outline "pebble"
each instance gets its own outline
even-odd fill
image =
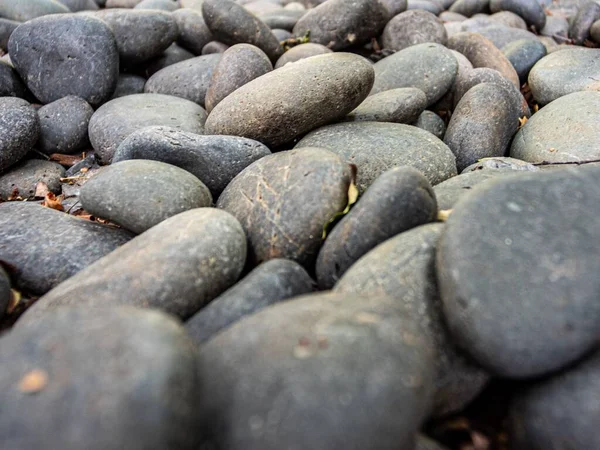
[[[600,18],[600,4],[596,2],[588,2],[579,9],[570,26],[569,35],[575,45],[582,45],[586,39],[590,38],[590,29],[594,22]]]
[[[569,28],[569,23],[566,19],[562,17],[552,16],[547,16],[546,24],[539,34],[544,36],[548,36],[554,38],[568,38]]]
[[[538,0],[490,0],[489,7],[493,13],[501,11],[510,11],[520,16],[530,25],[534,26],[539,31],[543,29],[546,21],[546,13]]]
[[[428,106],[436,102],[452,87],[458,70],[458,61],[446,47],[435,43],[426,43],[411,46],[383,59],[374,65],[375,79],[371,94],[376,94],[387,90],[406,87],[412,87],[420,89],[426,94]]]
[[[41,295],[130,240],[132,236],[128,232],[87,220],[77,218],[61,212],[34,204],[21,202],[9,202],[0,204],[0,252],[3,260],[16,268],[14,281],[17,287],[33,294]],[[23,252],[24,247],[32,250]]]
[[[542,172],[523,173],[509,177],[502,177],[479,187],[455,206],[447,222],[437,253],[437,269],[446,320],[457,343],[477,361],[495,375],[516,378],[538,377],[568,366],[595,347],[600,329],[600,313],[594,274],[600,269],[597,258],[600,226],[596,212],[600,206],[600,192],[597,181],[600,171],[597,166]]]
[[[388,11],[388,16],[391,18],[407,10],[407,0],[379,0]]]
[[[179,7],[176,1],[170,0],[143,0],[136,4],[134,8],[135,9],[161,10],[171,12],[176,11]]]
[[[43,152],[47,154],[58,153],[74,153],[89,147],[88,130],[88,124],[94,112],[93,108],[82,98],[73,96],[67,96],[41,107],[38,112],[40,127],[40,132],[38,145]]]
[[[202,50],[202,55],[206,55],[216,53],[223,53],[229,46],[223,43],[216,41],[211,41],[204,46]]]
[[[144,88],[144,93],[155,94],[162,94],[186,99],[204,107],[206,95],[213,72],[221,57],[219,54],[215,54],[191,58],[168,66],[153,74],[147,81]]]
[[[455,0],[449,10],[449,11],[461,14],[467,17],[470,17],[476,14],[484,13],[488,11],[489,4],[489,0]]]
[[[206,110],[209,114],[217,104],[234,91],[251,81],[273,70],[273,66],[265,53],[257,47],[247,44],[237,44],[230,47],[224,52],[213,70],[208,86],[205,97]]]
[[[529,85],[535,101],[542,106],[547,104],[565,95],[580,91],[600,91],[600,49],[593,49],[573,47],[558,52],[554,52],[541,59],[531,70],[529,76]]]
[[[158,309],[185,320],[236,282],[242,271],[246,258],[246,237],[238,221],[228,213],[212,208],[196,208],[173,216],[148,230],[68,279],[39,299],[21,318],[21,322],[30,323],[58,308],[81,306],[91,308],[109,310],[121,305]]]
[[[212,33],[204,21],[201,10],[186,8],[182,8],[173,12],[171,16],[175,21],[179,30],[179,35],[177,42],[183,47],[187,49],[196,55],[203,55],[202,50],[213,38]]]
[[[382,44],[384,48],[398,51],[413,45],[432,42],[445,45],[447,41],[447,33],[441,20],[434,15],[426,11],[418,10],[410,10],[395,16],[386,25],[381,38]]]
[[[177,63],[194,58],[194,54],[174,43],[167,48],[162,54],[137,66],[136,73],[144,77],[149,78],[157,72],[165,68]]]
[[[161,222],[177,214],[191,209],[212,206],[212,197],[210,191],[198,178],[183,169],[159,161],[143,160],[130,160],[112,164],[104,168],[87,181],[80,190],[80,202],[84,209],[93,215],[110,221],[136,234],[140,234]]]
[[[300,448],[318,450],[361,448],[412,448],[416,433],[429,410],[433,389],[434,356],[431,339],[421,324],[404,314],[405,308],[392,298],[326,293],[301,297],[276,304],[243,319],[222,332],[201,347],[199,355],[199,378],[204,380],[198,402],[204,405],[201,430],[206,448],[227,448],[231,450],[272,450],[284,448]]]
[[[540,41],[530,40],[518,40],[510,43],[503,47],[502,51],[507,58],[511,63],[515,69],[519,77],[521,84],[527,82],[529,73],[532,67],[547,54],[546,47]]]
[[[204,136],[182,131],[168,127],[155,126],[143,128],[129,135],[118,147],[112,162],[136,159],[161,161],[181,168],[193,174],[205,184],[211,192],[214,199],[218,198],[229,182],[250,164],[271,153],[268,148],[259,142],[244,138],[233,136]]]
[[[187,100],[171,96],[159,94],[137,94],[119,98],[109,101],[97,110],[92,117],[89,124],[89,138],[98,156],[102,162],[107,163],[111,161],[117,147],[133,132],[146,127],[156,125],[168,126],[181,131],[203,134],[206,112],[199,105]]]
[[[466,173],[474,171],[488,170],[508,168],[513,170],[522,171],[535,171],[540,170],[538,167],[519,159],[508,157],[495,157],[493,158],[484,158],[478,162],[471,165],[464,169],[461,173]]]
[[[111,29],[101,20],[83,15],[64,15],[60,14],[41,17],[32,20],[18,27],[11,35],[8,46],[12,63],[20,76],[37,99],[44,103],[49,103],[69,95],[81,97],[93,106],[98,106],[110,98],[116,86],[119,70],[119,55],[117,51],[117,43]]]
[[[40,127],[38,117],[34,108],[26,101],[19,98],[9,97],[0,97],[0,174],[11,166],[23,159],[28,152],[32,149],[38,139]]]
[[[43,16],[51,14],[63,14],[71,12],[66,6],[56,0],[30,0],[26,1],[4,0],[0,0],[0,17],[19,22],[24,22]]]
[[[251,44],[261,49],[269,58],[274,63],[283,53],[283,48],[273,34],[267,25],[243,7],[231,0],[205,0],[202,6],[202,11],[205,22],[215,38],[219,41],[225,44],[230,45],[241,43]]]
[[[524,30],[528,30],[527,24],[522,17],[510,11],[499,11],[489,16],[491,19],[500,24],[512,28],[516,28]],[[551,16],[547,16],[547,19]]]
[[[323,54],[332,53],[332,50],[320,44],[312,43],[305,43],[293,47],[284,53],[277,61],[274,68],[278,68],[282,67],[288,63],[294,62],[313,56]]]
[[[93,311],[81,308],[64,309],[41,316],[36,323],[29,326],[17,326],[14,331],[0,339],[0,363],[5,368],[0,375],[0,429],[5,447],[13,449],[40,448],[100,450],[122,448],[160,449],[169,444],[185,450],[197,448],[198,435],[189,432],[199,425],[199,413],[196,399],[201,384],[196,374],[197,359],[191,342],[180,324],[170,317],[155,311],[146,311],[130,308],[115,308]]]
[[[146,81],[146,79],[140,76],[131,74],[121,73],[119,77],[116,88],[112,95],[111,100],[117,98],[135,94],[140,94],[144,92],[144,88]]]
[[[0,266],[0,320],[2,320],[6,314],[7,308],[11,300],[12,295],[11,290],[11,283],[9,278],[5,270]]]
[[[0,200],[7,200],[11,197],[19,197],[23,199],[34,199],[38,183],[44,183],[49,191],[55,194],[60,194],[62,186],[60,179],[65,176],[65,169],[60,165],[56,163],[48,161],[35,159],[29,159],[21,162],[12,167],[10,170],[0,176]]]
[[[0,17],[0,48],[6,52],[8,51],[8,43],[10,36],[15,29],[22,23],[20,22],[11,20]]]
[[[316,147],[325,148],[339,155],[348,163],[354,164],[358,167],[357,185],[362,193],[385,171],[398,166],[409,166],[421,171],[433,186],[457,174],[455,158],[452,152],[445,144],[430,133],[411,125],[377,122],[358,122],[331,125],[314,130],[297,143],[297,147]]]
[[[431,185],[421,172],[411,167],[396,167],[385,172],[379,176],[360,198],[358,202],[334,227],[328,235],[319,253],[316,265],[317,280],[321,289],[331,289],[346,271],[362,256],[382,242],[396,235],[420,225],[431,222],[437,218],[437,202]]]
[[[502,49],[511,43],[516,41],[527,40],[539,42],[537,35],[529,31],[521,29],[508,27],[503,25],[493,25],[477,30],[477,32],[492,42],[498,49]]]
[[[347,206],[350,180],[350,167],[338,156],[324,149],[307,147],[268,155],[250,165],[232,180],[219,197],[217,207],[229,212],[241,222],[248,237],[250,260],[255,264],[275,258],[284,258],[296,261],[308,269],[314,264],[321,244],[324,225]]]
[[[71,12],[90,11],[98,10],[100,5],[93,0],[57,0],[61,3],[68,7]]]
[[[432,1],[424,0],[407,0],[407,10],[423,10],[431,13],[437,16],[441,13],[443,9],[440,4]]]
[[[244,85],[222,100],[211,112],[206,122],[206,134],[222,134],[240,136],[257,140],[269,146],[277,146],[290,141],[296,137],[325,124],[342,118],[360,104],[367,96],[373,84],[374,74],[372,66],[362,57],[347,53],[331,53],[308,58],[275,70]]]
[[[357,45],[367,42],[380,35],[390,17],[388,11],[384,5],[378,1],[366,0],[329,0],[310,10],[298,20],[293,29],[293,35],[299,37],[304,36],[310,31],[310,42],[321,44],[333,50],[341,50],[353,45]]]
[[[272,29],[272,33],[273,33],[279,42],[284,41],[290,38],[292,38],[292,33],[286,30],[280,29]],[[278,62],[280,58],[279,57]]]
[[[245,277],[198,312],[185,323],[185,327],[192,339],[198,344],[203,344],[209,340],[218,333],[246,316],[253,314],[269,306],[297,296],[309,293],[313,290],[313,281],[303,267],[294,261],[283,259],[272,259],[261,264],[252,271]]]
[[[514,137],[509,156],[532,163],[553,162],[579,162],[600,159],[600,123],[598,119],[600,112],[600,92],[577,92],[562,97],[552,102],[533,115]]]
[[[431,133],[439,139],[443,139],[446,132],[446,126],[444,120],[438,115],[431,111],[425,110],[418,116],[416,121],[412,125],[427,131]]]
[[[596,20],[590,29],[590,35],[593,40],[597,43],[600,43],[600,20]]]
[[[403,123],[409,124],[415,121],[425,109],[427,104],[427,98],[424,92],[416,88],[400,88],[384,91],[368,97],[354,110],[348,114],[345,120],[352,121],[373,121]]]

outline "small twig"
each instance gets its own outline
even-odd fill
[[[577,161],[567,162],[556,162],[544,161],[537,163],[532,163],[532,165],[537,166],[558,165],[582,165],[594,163],[600,163],[600,158],[595,160],[582,161],[576,162]]]
[[[50,156],[39,151],[35,149],[32,149],[31,151],[37,154],[46,160],[46,161],[50,160]]]

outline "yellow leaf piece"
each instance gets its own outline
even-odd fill
[[[11,296],[6,311],[7,314],[12,314],[21,301],[22,296],[20,292],[14,289],[11,289]]]
[[[351,177],[351,181],[348,190],[348,202],[344,210],[335,214],[323,227],[322,239],[324,240],[327,236],[329,231],[332,227],[332,225],[338,221],[342,217],[348,213],[353,205],[357,202],[359,195],[359,191],[356,185],[356,176],[357,170],[355,165],[351,165],[352,174]]]
[[[438,218],[437,216],[438,221],[444,222],[447,221],[447,220],[452,212],[452,209],[447,209],[449,210],[440,210],[438,213]]]
[[[519,118],[519,125],[518,129],[520,129],[526,124],[528,120],[526,116],[522,116],[524,117]]]

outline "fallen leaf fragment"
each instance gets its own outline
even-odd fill
[[[526,124],[528,120],[526,116],[522,116],[524,117],[519,118],[519,125],[518,129],[520,129]]]
[[[70,167],[84,159],[80,156],[76,155],[69,155],[56,153],[50,154],[50,161],[54,161],[62,165]]]
[[[38,369],[34,369],[26,374],[20,381],[18,387],[19,391],[28,394],[34,394],[39,392],[45,388],[48,382],[48,374],[44,370]]]
[[[62,196],[57,196],[51,192],[48,192],[45,197],[44,201],[40,204],[43,206],[60,211],[64,211],[64,207],[62,205]]]
[[[36,183],[34,196],[37,198],[45,198],[48,193],[50,192],[47,184],[42,181],[40,181]]]
[[[447,221],[447,220],[452,212],[452,209],[447,209],[449,210],[442,210],[438,211],[438,215],[437,217],[438,221],[444,222]]]
[[[11,296],[8,304],[6,309],[6,313],[8,314],[12,314],[15,310],[19,304],[22,298],[22,296],[20,292],[14,289],[11,289]]]
[[[358,200],[359,192],[356,184],[357,166],[353,164],[350,164],[351,172],[351,179],[350,184],[348,190],[348,202],[344,210],[335,214],[323,227],[322,239],[324,240],[333,226],[338,220],[349,212],[351,208]]]

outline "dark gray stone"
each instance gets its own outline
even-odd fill
[[[443,139],[446,131],[446,126],[443,119],[438,115],[431,111],[426,110],[421,113],[416,121],[412,125],[427,131],[431,133],[439,139]]]
[[[598,432],[599,421],[600,363],[600,353],[596,351],[580,364],[546,380],[537,382],[518,393],[512,402],[509,423],[512,447],[516,450],[547,450],[572,449],[587,449],[600,448],[600,436]]]
[[[222,55],[213,71],[206,93],[205,99],[206,109],[209,114],[215,106],[222,100],[237,89],[251,81],[273,70],[273,66],[265,53],[257,47],[249,44],[236,44],[227,49]]]
[[[518,132],[513,141],[510,152],[511,156],[531,163],[554,162],[582,162],[600,159],[600,123],[598,119],[600,112],[600,92],[577,92],[557,99],[543,108],[530,119]]]
[[[381,38],[384,49],[401,50],[416,44],[428,43],[433,42],[445,45],[447,41],[447,32],[441,20],[434,15],[426,11],[416,10],[410,10],[395,16],[386,25]]]
[[[0,174],[8,168],[22,159],[33,147],[38,139],[39,131],[39,122],[37,114],[34,108],[27,102],[19,98],[9,97],[2,97],[0,100]]]
[[[532,25],[539,31],[543,29],[546,21],[546,14],[542,6],[538,0],[490,0],[489,5],[491,12],[510,11],[520,16],[530,25]]]
[[[274,68],[279,68],[291,62],[295,62],[299,60],[318,55],[323,54],[331,53],[332,50],[320,44],[312,43],[306,43],[293,47],[284,53],[277,61]]]
[[[436,219],[438,210],[434,192],[430,184],[421,172],[410,167],[398,167],[385,172],[379,176],[360,198],[357,204],[334,227],[327,237],[319,253],[316,265],[317,280],[321,289],[331,289],[344,273],[360,258],[383,241],[403,232]]]
[[[89,138],[101,161],[108,164],[111,160],[117,147],[133,132],[146,127],[158,125],[168,126],[179,130],[199,134],[203,134],[206,112],[198,105],[190,101],[176,97],[158,94],[136,94],[114,99],[104,105],[95,112],[90,121],[89,128]]]
[[[543,106],[565,95],[580,91],[600,91],[600,49],[571,47],[559,52],[554,52],[541,59],[531,70],[529,76],[529,86],[536,101]]]
[[[0,265],[0,321],[4,316],[12,297],[11,288],[11,283],[9,278],[4,269]]]
[[[231,450],[279,450],[283,448],[299,448],[317,450],[346,449],[412,449],[416,433],[429,410],[434,372],[432,341],[422,325],[404,315],[405,309],[391,298],[338,294],[319,294],[279,303],[243,319],[213,338],[200,349],[199,376],[204,381],[198,402],[203,406],[202,434],[206,433],[206,448],[227,448]]]
[[[455,0],[449,10],[449,11],[461,14],[467,17],[470,17],[476,14],[485,13],[489,10],[489,0]]]
[[[546,56],[547,50],[542,42],[533,40],[518,40],[509,44],[502,48],[503,52],[515,69],[522,84],[523,83],[527,82],[528,75],[532,67],[541,59]]]
[[[0,16],[7,19],[15,21],[24,22],[31,20],[35,18],[51,14],[61,14],[68,13],[71,11],[65,5],[55,0],[30,0],[26,1],[4,0],[0,0]]]
[[[40,125],[39,147],[45,154],[60,153],[75,153],[78,151],[89,147],[88,130],[88,124],[94,112],[93,108],[83,99],[75,96],[67,96],[46,105],[38,110],[38,114]]]
[[[179,7],[177,2],[173,0],[143,0],[135,5],[134,9],[138,9],[161,10],[171,12],[176,11]]]
[[[320,148],[301,148],[266,156],[250,165],[234,178],[219,197],[217,206],[233,214],[242,224],[248,236],[249,256],[254,264],[276,258],[287,258],[298,262],[308,268],[312,268],[322,242],[323,226],[346,207],[351,174],[349,166],[333,153]]]
[[[65,169],[60,165],[53,162],[33,159],[34,160],[26,160],[14,166],[4,174],[0,176],[0,200],[6,200],[10,197],[19,197],[23,199],[31,199],[35,197],[36,186],[39,181],[47,185],[49,191],[57,194],[61,193],[61,185],[60,178],[65,176]]]
[[[424,92],[416,88],[399,88],[384,91],[373,95],[364,100],[358,107],[347,115],[345,120],[350,121],[373,121],[386,122],[405,123],[409,124],[415,121],[423,111],[427,104],[427,98]]]
[[[600,4],[596,2],[590,1],[582,6],[578,11],[570,26],[569,36],[576,45],[582,45],[586,39],[590,38],[590,29],[593,23],[600,18]]]
[[[115,36],[121,61],[126,66],[132,66],[159,56],[178,38],[178,28],[176,23],[169,13],[156,10],[106,9],[93,14],[108,24]]]
[[[176,44],[172,44],[159,56],[137,66],[136,69],[136,73],[138,73],[142,76],[147,78],[152,76],[157,72],[167,67],[189,59],[194,58],[194,54]]]
[[[296,147],[304,147],[308,146],[325,148],[341,156],[345,161],[356,165],[358,169],[357,186],[362,193],[384,172],[394,167],[403,166],[411,166],[421,171],[433,186],[456,174],[455,158],[450,149],[440,140],[431,134],[419,128],[402,124],[375,122],[359,122],[336,124],[320,128],[310,133],[297,143]]]
[[[5,448],[16,449],[51,448],[69,450],[85,448],[92,450],[113,450],[126,448],[163,449],[171,446],[184,450],[198,449],[198,436],[194,431],[198,426],[200,405],[196,401],[200,383],[195,368],[197,359],[192,343],[181,326],[165,314],[128,308],[107,309],[97,311],[80,308],[64,309],[43,316],[32,326],[18,326],[0,341],[0,362],[4,368],[0,376],[0,430]]]
[[[140,234],[161,222],[177,214],[194,208],[209,207],[212,203],[212,197],[207,187],[192,174],[180,168],[162,162],[147,160],[130,160],[117,163],[104,168],[85,183],[80,190],[80,201],[83,208],[95,216],[109,220],[136,234]]]
[[[193,174],[207,186],[216,200],[221,193],[233,178],[249,165],[262,157],[270,154],[269,149],[259,142],[244,138],[233,136],[203,136],[166,127],[147,127],[133,133],[124,140],[115,153],[113,162],[135,159],[143,159],[161,161],[181,168]]]
[[[520,110],[508,90],[496,84],[482,83],[473,87],[462,97],[452,115],[443,141],[452,151],[456,157],[458,172],[482,158],[504,156],[519,126]]]
[[[219,54],[215,54],[191,58],[164,68],[152,75],[145,84],[144,93],[169,95],[189,100],[203,107],[206,95],[213,72],[221,57]]]
[[[221,42],[215,41],[211,41],[204,46],[202,50],[202,55],[206,55],[216,53],[222,53],[230,47],[228,45]]]
[[[117,98],[135,94],[140,94],[144,92],[144,86],[146,82],[146,79],[140,76],[135,75],[131,74],[120,74],[119,77],[116,88],[110,100]]]
[[[375,80],[371,95],[392,89],[406,87],[413,87],[421,89],[427,95],[428,105],[435,103],[451,88],[458,70],[458,64],[456,59],[449,50],[440,44],[428,43],[414,45],[385,58],[374,65],[375,75]]]
[[[598,21],[595,21],[590,29],[590,35],[593,40],[597,43],[600,43],[600,20],[596,20]]]
[[[485,158],[476,163],[473,164],[464,169],[461,173],[467,173],[469,172],[493,169],[503,169],[505,168],[518,171],[535,171],[540,170],[538,167],[524,161],[515,158],[507,157],[497,157],[493,158]]]
[[[446,224],[446,228],[438,248],[437,267],[446,320],[458,344],[495,375],[518,378],[542,376],[567,366],[597,346],[597,337],[600,330],[600,305],[597,300],[597,283],[595,275],[600,269],[598,254],[600,250],[600,224],[597,212],[600,205],[599,166],[520,174],[491,181],[479,187],[456,205]]]
[[[255,313],[273,304],[301,295],[309,293],[313,290],[313,281],[304,269],[297,263],[284,259],[272,259],[260,265],[245,277],[198,312],[185,323],[186,330],[196,343],[203,344],[221,331],[244,317]]]
[[[523,40],[529,40],[537,42],[540,42],[537,35],[527,30],[513,28],[502,25],[492,25],[479,30],[477,32],[492,42],[497,48],[502,49],[512,42]]]
[[[243,7],[231,0],[205,0],[202,6],[202,12],[206,24],[211,31],[215,39],[223,43],[230,45],[241,43],[251,44],[259,48],[264,51],[273,63],[280,57],[283,52],[283,48],[272,33],[269,27]]]
[[[269,146],[276,146],[290,141],[296,137],[322,125],[342,118],[360,104],[367,96],[373,84],[374,74],[371,64],[362,57],[347,53],[330,53],[309,58],[284,66],[246,84],[221,101],[212,111],[206,122],[206,133],[242,136],[260,141]]]
[[[71,12],[90,11],[94,11],[99,9],[98,4],[93,0],[56,0],[68,7]]]
[[[115,38],[109,27],[103,21],[84,15],[49,15],[32,20],[18,27],[11,35],[8,46],[12,63],[32,93],[43,103],[49,103],[69,95],[79,96],[94,106],[100,105],[111,97],[116,85],[119,71],[119,58]]]
[[[145,232],[62,283],[42,297],[22,316],[21,321],[30,322],[54,309],[79,305],[89,308],[112,309],[119,305],[128,305],[143,308],[156,308],[183,319],[188,318],[236,282],[242,271],[246,258],[246,237],[238,221],[228,213],[212,208],[196,208],[171,217]]]
[[[18,287],[33,294],[41,295],[131,239],[132,235],[126,231],[75,217],[52,209],[33,204],[20,202],[0,203],[0,252],[2,259],[16,268],[15,281]]]
[[[448,41],[448,48],[455,50],[463,54],[472,64],[474,68],[486,67],[497,70],[501,74],[510,80],[518,90],[520,86],[519,78],[514,68],[508,59],[504,55],[490,40],[478,33],[470,32],[461,32],[450,37]]]
[[[335,287],[334,292],[346,294],[377,296],[386,295],[405,308],[407,318],[416,323],[420,323],[427,327],[434,340],[432,347],[436,353],[435,384],[434,402],[430,414],[438,416],[461,410],[483,389],[489,377],[482,369],[470,362],[454,344],[445,324],[436,278],[435,265],[436,246],[444,226],[440,224],[428,224],[402,233],[384,242],[368,253],[349,269]]]
[[[14,97],[25,98],[27,95],[27,90],[19,76],[12,66],[1,61],[0,62],[0,97]]]
[[[3,18],[0,18],[0,48],[6,52],[8,49],[8,43],[10,36],[15,29],[22,23],[20,22],[11,20]]]
[[[310,42],[321,44],[333,50],[340,50],[353,45],[357,45],[367,42],[372,38],[378,37],[389,19],[389,13],[385,6],[378,1],[366,0],[330,0],[309,10],[297,23],[293,30],[294,36],[299,37],[304,36],[310,30]]]
[[[182,8],[172,13],[172,17],[177,23],[179,31],[178,43],[183,47],[187,49],[196,55],[201,55],[203,47],[213,39],[211,32],[204,21],[201,11],[189,8]]]

